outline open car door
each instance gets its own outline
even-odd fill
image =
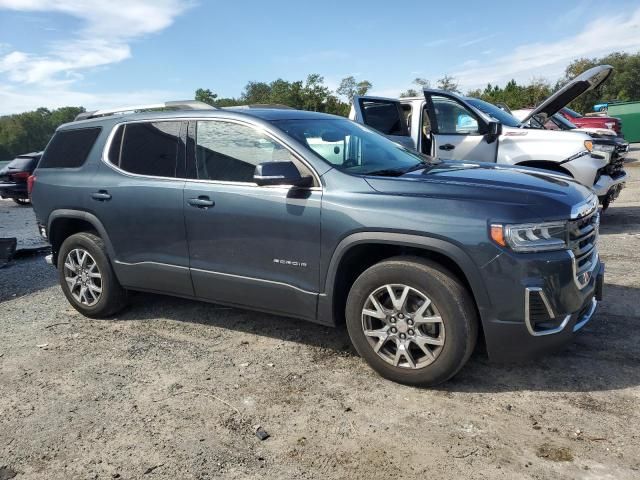
[[[349,118],[357,122],[368,126],[376,130],[395,142],[411,149],[416,149],[415,143],[411,137],[407,122],[400,103],[398,100],[382,97],[360,96],[355,96],[353,102],[351,112]]]
[[[489,123],[469,105],[456,95],[444,91],[424,89],[429,120],[429,132],[424,132],[431,139],[431,155],[438,158],[449,160],[461,160],[481,162],[495,162],[497,158],[498,137],[489,132]]]

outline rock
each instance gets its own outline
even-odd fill
[[[255,433],[256,436],[262,441],[263,441],[269,438],[270,437],[269,433],[265,431],[262,427],[258,425],[256,428]]]
[[[0,469],[0,480],[8,480],[13,478],[17,476],[17,472],[15,471],[11,468],[7,466],[1,466]]]

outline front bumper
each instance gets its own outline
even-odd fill
[[[592,187],[594,191],[598,197],[603,197],[607,195],[610,191],[615,190],[621,190],[624,186],[627,179],[627,173],[623,170],[614,177],[607,175],[601,175],[597,181]]]
[[[562,251],[549,255],[536,254],[526,257],[505,252],[484,268],[482,273],[487,285],[492,285],[490,292],[492,307],[481,311],[485,339],[489,356],[492,361],[509,362],[534,359],[560,349],[572,340],[576,333],[592,319],[601,298],[604,275],[604,265],[597,259],[586,281],[580,285],[576,280],[573,271],[573,260],[569,252]],[[544,320],[538,320],[541,311],[548,315]],[[540,300],[536,305],[534,295]]]

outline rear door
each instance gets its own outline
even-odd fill
[[[442,159],[453,160],[461,160],[485,162],[496,162],[498,142],[495,138],[490,140],[486,134],[487,124],[478,114],[458,100],[455,96],[450,96],[443,92],[431,92],[425,91],[432,138],[431,155]]]
[[[186,122],[161,120],[157,121],[134,122],[118,125],[109,138],[105,156],[96,175],[90,180],[89,211],[98,217],[105,227],[115,251],[114,267],[123,286],[131,288],[189,296],[194,295],[188,267],[189,261],[185,226],[183,201]]]
[[[401,105],[398,100],[380,97],[360,96],[355,96],[353,103],[350,118],[359,123],[364,124],[378,131],[393,141],[411,149],[417,149],[415,142],[411,137],[406,118]]]

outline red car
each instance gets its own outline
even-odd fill
[[[559,113],[579,128],[596,128],[611,129],[615,131],[618,135],[622,135],[621,130],[622,122],[618,118],[606,116],[584,116],[579,113],[568,108],[566,107],[560,109]]]

